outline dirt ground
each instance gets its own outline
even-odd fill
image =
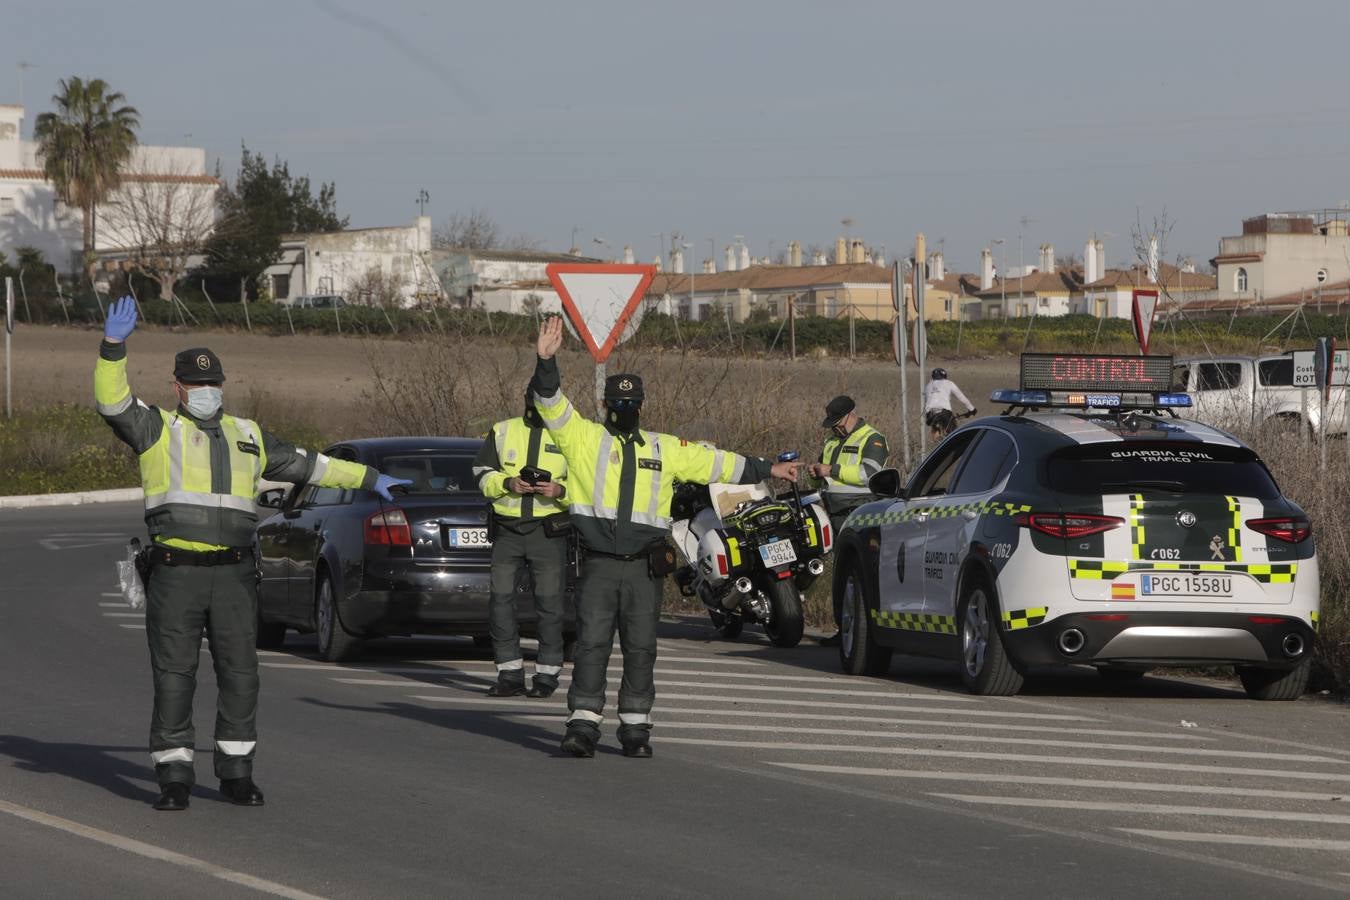
[[[775,442],[775,447],[733,447],[767,453],[789,442],[808,455],[823,436],[818,426],[821,409],[834,394],[849,393],[858,399],[860,412],[890,436],[893,448],[899,450],[899,368],[888,361],[811,358],[797,361],[684,357],[677,354],[625,350],[610,365],[611,372],[629,368],[643,375],[648,384],[649,406],[659,426],[689,437],[719,441],[736,438]],[[139,328],[129,341],[129,377],[138,397],[152,404],[169,403],[173,354],[187,347],[208,346],[222,358],[226,374],[226,408],[267,421],[279,419],[309,425],[334,438],[384,431],[379,406],[399,399],[377,397],[375,374],[416,356],[421,351],[395,338],[316,336],[256,336],[243,333]],[[13,336],[13,395],[16,408],[32,408],[60,401],[92,403],[92,373],[101,336],[96,329],[18,326]],[[531,345],[482,344],[450,350],[440,365],[466,382],[500,380],[503,386],[476,384],[467,401],[475,415],[464,429],[478,431],[485,422],[516,413],[514,398],[505,409],[499,397],[519,397],[531,369],[533,354]],[[929,366],[944,365],[976,406],[990,411],[989,391],[1016,383],[1016,358],[985,360],[930,360]],[[569,392],[580,406],[589,402],[590,361],[569,353],[562,362]],[[917,444],[919,409],[916,368],[908,369],[912,439]],[[409,378],[435,380],[442,375],[425,367],[411,370]],[[734,415],[744,426],[728,430],[725,421]]]

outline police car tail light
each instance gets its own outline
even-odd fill
[[[1078,538],[1108,531],[1124,524],[1124,520],[1119,517],[1090,514],[1038,513],[1021,513],[1016,518],[1018,524],[1057,538],[1068,539]]]
[[[392,508],[371,515],[365,520],[364,541],[367,545],[412,546],[411,530],[406,515],[401,509]]]
[[[1308,538],[1311,534],[1311,524],[1308,519],[1301,517],[1273,517],[1246,520],[1246,526],[1251,529],[1260,533],[1284,542],[1293,543],[1298,543]]]

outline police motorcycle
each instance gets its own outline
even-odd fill
[[[824,558],[832,549],[833,535],[819,492],[803,495],[794,481],[786,493],[774,497],[766,481],[755,485],[677,484],[672,505],[672,536],[686,562],[674,575],[682,595],[700,600],[708,610],[714,626],[729,640],[737,637],[746,623],[761,624],[774,646],[791,648],[799,643],[804,628],[802,592],[824,572]],[[790,462],[799,459],[795,451],[780,454],[778,462]]]

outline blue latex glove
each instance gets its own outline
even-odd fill
[[[395,486],[405,486],[414,483],[410,480],[397,478],[381,473],[377,477],[373,490],[383,498],[391,501],[394,499],[389,489]]]
[[[137,307],[134,299],[129,296],[125,296],[110,305],[105,322],[105,338],[111,341],[118,342],[124,341],[134,330],[137,320]]]

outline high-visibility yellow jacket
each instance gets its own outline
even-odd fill
[[[771,476],[771,463],[761,458],[744,456],[659,433],[642,430],[626,433],[582,417],[562,392],[556,361],[539,359],[532,384],[537,407],[568,465],[569,514],[583,545],[593,550],[616,555],[633,555],[668,535],[671,524],[670,508],[675,481],[695,483],[754,483]]]
[[[874,498],[867,484],[871,476],[885,467],[888,456],[887,440],[874,428],[861,419],[847,436],[841,438],[832,432],[822,451],[820,462],[830,466],[830,475],[825,478],[822,493],[827,510],[832,514],[848,509]]]
[[[221,414],[209,420],[198,420],[182,408],[172,412],[145,404],[134,397],[126,377],[126,343],[103,342],[94,374],[96,407],[116,433],[137,454],[145,497],[145,518],[153,541],[193,551],[250,546],[257,518],[254,502],[260,479],[345,488],[373,488],[378,472],[366,466],[298,449],[262,430],[254,421]]]
[[[567,462],[545,427],[532,427],[522,416],[496,423],[487,435],[474,462],[474,473],[482,493],[492,504],[497,517],[524,523],[563,513],[567,508],[566,492]],[[548,471],[553,482],[562,485],[565,493],[557,499],[535,494],[518,495],[508,489],[507,482],[518,475],[526,465]]]

